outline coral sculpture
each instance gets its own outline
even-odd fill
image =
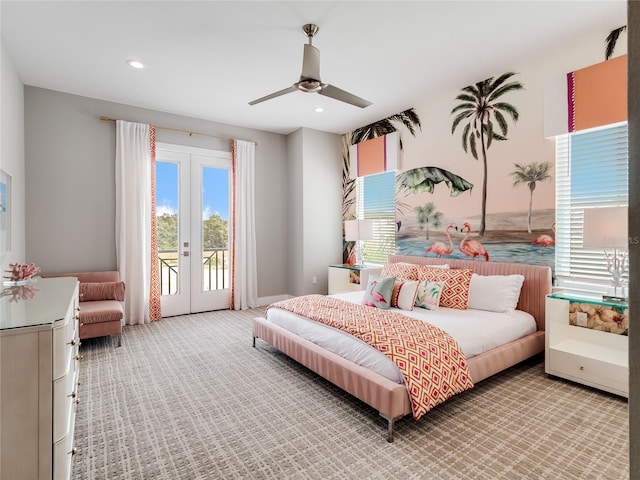
[[[8,265],[11,269],[5,271],[10,275],[5,275],[4,278],[16,282],[25,280],[29,279],[41,271],[34,263],[28,264],[14,263]]]
[[[39,290],[36,286],[32,284],[17,286],[6,288],[0,292],[0,298],[7,296],[10,303],[16,303],[23,300],[27,300],[35,297]]]

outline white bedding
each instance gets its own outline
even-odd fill
[[[499,313],[473,309],[459,310],[442,307],[435,311],[430,311],[417,307],[412,311],[392,309],[405,315],[425,321],[440,328],[450,334],[458,343],[467,359],[535,332],[537,328],[534,316],[522,311],[515,311],[511,313]],[[347,333],[283,310],[272,308],[267,312],[267,320],[355,363],[370,369],[397,383],[403,383],[402,375],[392,360],[371,346]],[[362,303],[363,290],[331,296],[354,303]]]

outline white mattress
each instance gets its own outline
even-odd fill
[[[417,307],[412,311],[392,309],[405,315],[425,321],[440,328],[450,334],[458,343],[467,359],[535,332],[537,328],[533,316],[523,311],[516,311],[512,313],[500,313],[469,309],[461,310],[446,308],[430,311]],[[393,361],[385,355],[359,339],[345,332],[305,318],[280,309],[270,308],[267,314],[267,320],[355,363],[370,369],[397,383],[403,383],[403,377]],[[331,296],[355,303],[361,303],[363,291],[357,291]]]

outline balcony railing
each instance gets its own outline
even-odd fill
[[[229,250],[226,248],[218,248],[214,249],[208,249],[203,252],[202,263],[202,290],[205,291],[227,289],[229,284]],[[171,295],[179,293],[179,253],[175,250],[160,250],[158,256],[159,260],[161,291],[163,295]]]

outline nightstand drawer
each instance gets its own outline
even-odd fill
[[[600,360],[578,355],[564,351],[551,348],[549,351],[550,363],[553,367],[549,369],[548,373],[579,382],[615,393],[628,395],[628,368],[621,365],[604,362]]]

